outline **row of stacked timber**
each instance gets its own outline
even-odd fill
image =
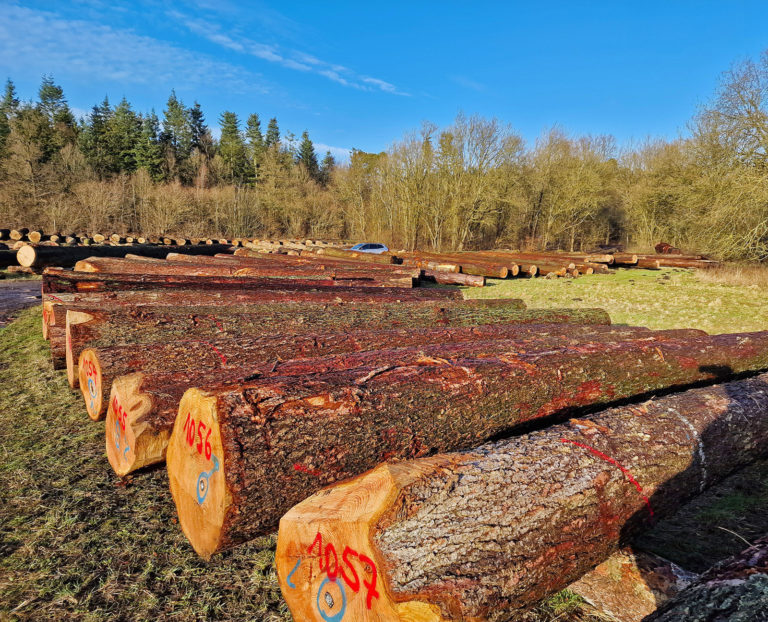
[[[753,375],[768,368],[768,332],[709,336],[699,329],[660,330],[614,325],[602,309],[529,309],[519,300],[466,300],[457,288],[415,287],[432,271],[440,278],[474,278],[531,271],[538,264],[512,261],[505,253],[419,259],[411,265],[393,255],[372,255],[327,248],[274,251],[273,244],[198,257],[179,253],[82,257],[71,270],[48,266],[43,273],[43,335],[49,340],[54,367],[66,369],[70,385],[81,393],[89,420],[103,421],[108,464],[119,477],[152,465],[165,465],[180,525],[191,545],[204,559],[279,528],[276,564],[281,588],[295,620],[421,620],[505,620],[569,584],[595,597],[599,564],[621,563],[618,550],[649,524],[768,450],[768,376]],[[575,265],[612,266],[603,255],[569,257]]]

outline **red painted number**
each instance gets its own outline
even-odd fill
[[[340,569],[335,547],[330,542],[323,548],[322,535],[318,532],[313,541],[306,551],[311,554],[316,547],[320,572],[326,571],[330,580],[334,581],[340,573],[349,588],[358,593],[361,587],[360,576],[351,559],[357,557],[362,568],[363,574],[362,586],[366,588],[366,609],[371,609],[373,597],[378,599],[380,595],[376,588],[377,580],[377,570],[373,560],[363,554],[358,553],[346,545],[341,556],[343,565]],[[367,573],[371,575],[370,582],[366,577]],[[331,559],[333,559],[333,568],[331,568]]]
[[[126,426],[126,422],[127,416],[121,405],[117,402],[117,396],[113,397],[112,407],[115,414],[117,418],[121,428],[124,432]]]
[[[186,441],[191,448],[195,443],[196,436],[198,440],[196,447],[198,454],[205,455],[206,459],[210,460],[212,455],[212,447],[209,441],[212,429],[207,429],[207,426],[202,422],[197,422],[197,430],[195,427],[195,420],[191,418],[191,414],[189,412],[182,429],[186,434]],[[204,440],[203,438],[206,429],[208,430]]]

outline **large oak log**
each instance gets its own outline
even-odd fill
[[[130,310],[67,309],[65,335],[67,377],[71,387],[77,387],[78,375],[77,362],[84,347],[98,348],[131,343],[149,343],[161,341],[283,334],[303,334],[319,332],[339,332],[343,330],[380,329],[407,326],[469,325],[502,322],[538,324],[543,323],[582,323],[611,324],[608,315],[600,309],[560,310],[520,310],[518,302],[494,301],[458,301],[453,305],[436,305],[431,302],[405,305],[393,302],[356,304],[271,303],[208,307],[201,306],[153,308],[136,307]]]
[[[742,552],[718,564],[704,573],[686,589],[647,618],[645,622],[676,622],[685,621],[708,622],[740,621],[747,622],[768,622],[768,537],[764,537]]]
[[[238,369],[249,364],[273,363],[298,358],[309,358],[333,354],[440,343],[460,343],[469,341],[533,336],[537,343],[543,343],[545,336],[556,334],[566,343],[573,339],[602,338],[617,340],[639,335],[649,339],[650,330],[642,328],[617,328],[600,325],[487,324],[463,327],[408,328],[300,335],[282,334],[207,340],[188,339],[181,341],[135,344],[83,349],[78,360],[79,386],[84,398],[89,418],[100,421],[106,412],[110,388],[117,377],[136,372],[152,377],[154,383],[161,376],[183,371],[194,385],[194,373],[210,369]],[[702,336],[702,331],[666,331],[663,336]]]
[[[353,281],[324,278],[312,279],[292,279],[245,277],[191,277],[172,275],[136,275],[124,274],[116,275],[93,273],[71,272],[49,267],[43,272],[43,293],[67,293],[97,291],[116,291],[167,288],[169,289],[180,288],[186,289],[195,288],[202,290],[299,289],[321,291],[330,291],[342,287],[352,289],[365,290],[365,286],[355,286]],[[398,296],[405,298],[442,299],[462,299],[462,293],[457,290],[428,290],[401,288],[390,288],[398,292]]]
[[[449,272],[428,269],[420,271],[423,279],[429,281],[433,281],[440,284],[451,284],[464,286],[481,287],[485,286],[485,277],[481,276],[465,274],[460,274]]]
[[[697,493],[768,451],[768,374],[754,378],[664,397],[641,405],[618,408],[527,435],[479,447],[471,451],[382,466],[355,480],[324,490],[293,508],[281,520],[276,559],[281,590],[296,620],[319,621],[338,614],[356,622],[407,620],[510,620],[516,609],[526,607],[562,588],[609,557],[628,538],[644,528],[651,519],[670,514]],[[212,502],[218,492],[213,473],[207,481]]]
[[[169,252],[212,255],[225,252],[231,247],[226,246],[200,247],[161,248],[150,246],[104,246],[90,245],[84,248],[78,247],[25,246],[18,251],[17,258],[19,264],[26,267],[42,267],[49,266],[72,267],[79,261],[91,257],[123,257],[129,253],[138,253],[148,256],[162,258]]]
[[[264,339],[263,345],[256,340],[243,344],[242,352],[221,342],[209,342],[192,348],[207,365],[178,364],[174,359],[169,359],[169,367],[177,366],[175,371],[161,369],[157,363],[135,372],[115,378],[111,385],[106,416],[107,452],[111,465],[117,474],[124,475],[141,467],[163,461],[167,444],[183,394],[189,387],[242,382],[245,377],[295,376],[358,368],[374,369],[397,361],[398,365],[417,364],[432,357],[486,355],[496,352],[549,350],[575,344],[616,342],[623,339],[646,343],[692,336],[690,331],[672,331],[673,335],[659,334],[643,329],[554,325],[516,326],[502,325],[426,331],[386,331],[369,336],[364,334],[296,337],[296,344],[283,339],[284,348],[277,340]],[[98,356],[89,357],[90,350],[85,350],[80,359],[80,384],[87,403],[97,395]],[[281,361],[282,356],[289,357],[297,352],[296,345],[305,347],[301,355],[312,354],[325,356]],[[126,353],[110,349],[105,352],[111,361]],[[166,348],[164,353],[184,357],[186,353]],[[231,360],[224,354],[233,351],[238,358]],[[359,347],[367,348],[366,352],[356,352]],[[92,404],[88,411],[96,411]]]
[[[396,365],[331,373],[302,378],[269,378],[234,386],[192,388],[184,394],[166,457],[170,480],[182,527],[197,552],[205,557],[273,528],[278,515],[322,486],[360,473],[389,458],[413,458],[437,452],[471,447],[518,424],[651,391],[724,377],[731,371],[768,368],[768,332],[693,338],[679,341],[596,343],[522,354],[511,348],[507,353],[467,357],[436,356],[412,365]],[[215,474],[209,456],[202,456],[185,438],[190,421],[210,432],[218,464]],[[210,473],[211,504],[197,503],[199,473]]]

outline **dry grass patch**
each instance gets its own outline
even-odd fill
[[[700,270],[695,272],[697,280],[703,283],[712,283],[730,286],[754,288],[768,289],[768,265],[764,264],[725,264],[719,267],[705,270]]]

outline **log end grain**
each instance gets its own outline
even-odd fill
[[[165,458],[166,449],[170,434],[166,431],[157,431],[148,424],[147,419],[151,413],[153,406],[148,396],[140,390],[144,376],[141,371],[116,378],[112,385],[107,411],[105,427],[106,441],[106,449],[109,462],[113,469],[120,477],[143,467],[160,462]]]
[[[34,246],[25,245],[18,249],[16,257],[19,264],[23,267],[34,267],[37,257],[37,252]]]
[[[216,397],[200,389],[193,388],[186,391],[180,402],[177,418],[169,440],[166,459],[171,490],[182,530],[198,554],[208,560],[220,547],[227,511],[233,500],[226,483],[226,466],[218,420]]]
[[[106,408],[105,400],[103,399],[102,370],[95,350],[88,348],[81,352],[78,362],[78,383],[86,405],[86,410],[91,420],[98,421],[104,418],[104,412]]]
[[[381,516],[395,501],[404,482],[413,480],[431,460],[406,465],[385,464],[363,475],[319,492],[291,509],[281,518],[275,560],[280,588],[294,619],[318,622],[333,619],[397,621],[441,622],[445,619],[436,605],[417,600],[396,601],[382,580],[386,573],[384,562],[371,540],[371,531]]]
[[[66,314],[66,325],[65,329],[66,333],[66,359],[67,379],[70,387],[74,389],[78,387],[79,374],[78,370],[78,366],[73,353],[71,341],[71,327],[74,325],[88,322],[93,319],[93,315],[84,312],[68,310]]]

